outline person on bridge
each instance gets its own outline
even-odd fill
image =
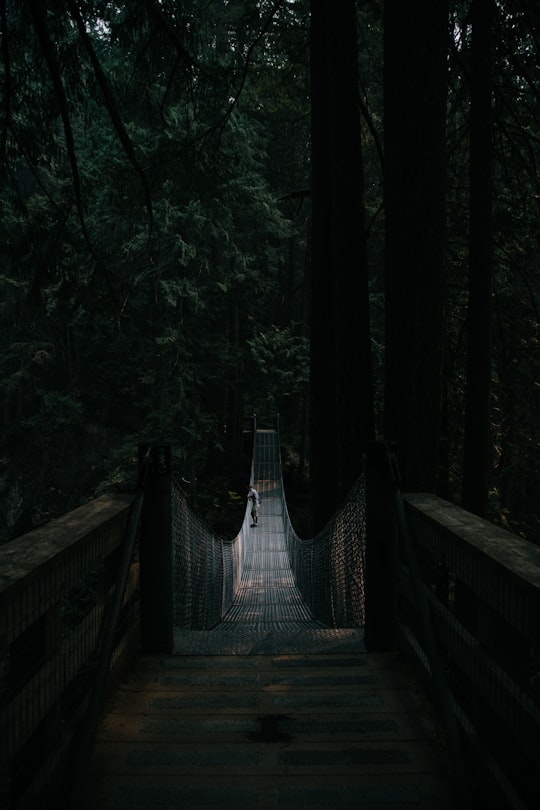
[[[258,514],[260,503],[260,498],[256,489],[251,485],[248,490],[248,498],[251,502],[251,513],[252,521],[251,527],[256,527],[258,523]]]

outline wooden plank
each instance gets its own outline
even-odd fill
[[[93,757],[88,810],[141,810],[178,807],[215,808],[229,805],[266,807],[356,808],[453,808],[451,782],[436,722],[398,656],[353,655],[197,656],[144,659],[119,692],[114,709],[104,718]]]
[[[438,524],[438,531],[444,530],[452,536],[452,542],[458,549],[460,541],[487,561],[491,560],[505,569],[505,576],[512,575],[524,583],[540,590],[540,547],[490,522],[464,510],[460,507],[431,494],[406,494],[403,499],[422,519]]]
[[[90,539],[95,530],[103,531],[104,524],[117,519],[125,521],[127,517],[127,511],[134,497],[129,495],[104,495],[85,504],[66,515],[37,528],[13,541],[8,542],[0,547],[0,598],[7,596],[7,591],[16,586],[25,578],[51,568],[63,554],[68,553],[72,546],[87,537]]]

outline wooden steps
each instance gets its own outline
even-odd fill
[[[197,655],[144,658],[118,693],[114,708],[104,717],[93,757],[87,807],[93,810],[161,810],[234,807],[326,810],[349,807],[376,810],[384,808],[424,808],[448,810],[454,806],[437,724],[397,656],[360,653],[296,654],[219,656]]]

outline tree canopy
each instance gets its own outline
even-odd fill
[[[308,0],[4,0],[0,3],[0,509],[10,538],[112,486],[131,487],[138,442],[155,438],[171,441],[175,465],[211,510],[217,491],[233,492],[243,486],[242,431],[253,411],[269,424],[280,413],[284,442],[315,459],[323,422],[307,436],[307,411],[328,400],[340,454],[316,461],[317,474],[332,476],[332,465],[355,468],[347,456],[347,433],[359,411],[374,414],[374,432],[398,440],[404,454],[405,484],[429,481],[446,497],[462,499],[464,460],[472,444],[464,419],[471,384],[481,372],[489,392],[481,431],[487,438],[484,458],[473,448],[465,465],[474,481],[477,462],[484,471],[489,516],[538,542],[540,509],[539,286],[539,13],[533,0],[450,0],[437,30],[445,81],[419,77],[420,56],[432,67],[436,55],[421,46],[433,41],[428,18],[405,34],[424,4],[380,1],[331,5],[336,30],[345,13],[356,15],[357,71],[342,126],[353,136],[312,153],[312,104],[331,30],[325,28],[314,52]],[[487,235],[485,218],[489,206],[489,357],[473,360],[474,325],[487,335],[470,301],[474,228]],[[336,217],[363,236],[348,277],[320,261],[325,243],[325,224]],[[483,134],[474,126],[474,88],[479,88],[475,32],[490,7],[487,102],[492,115]],[[359,180],[348,195],[311,182],[318,166],[353,166]],[[475,196],[473,144],[490,139],[489,196]],[[434,202],[425,194],[438,148],[437,215],[445,220],[434,232]],[[424,441],[427,416],[435,414],[430,459],[410,455]],[[337,374],[332,382],[319,361],[331,341]],[[384,43],[395,43],[393,77],[383,74]],[[360,431],[350,448],[361,467],[362,448],[372,428]],[[427,316],[437,310],[437,351]],[[405,291],[389,301],[389,282]],[[419,38],[414,60],[410,52],[410,35]]]

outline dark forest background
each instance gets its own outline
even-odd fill
[[[540,317],[540,14],[536,0],[339,2],[295,0],[132,0],[125,2],[2,0],[0,4],[0,431],[0,541],[9,540],[107,490],[134,488],[138,442],[170,441],[175,465],[200,512],[226,537],[236,533],[245,502],[247,440],[252,412],[261,427],[272,427],[279,412],[286,482],[294,522],[301,535],[317,529],[329,517],[358,473],[368,441],[378,435],[397,441],[405,489],[434,491],[540,543]]]

